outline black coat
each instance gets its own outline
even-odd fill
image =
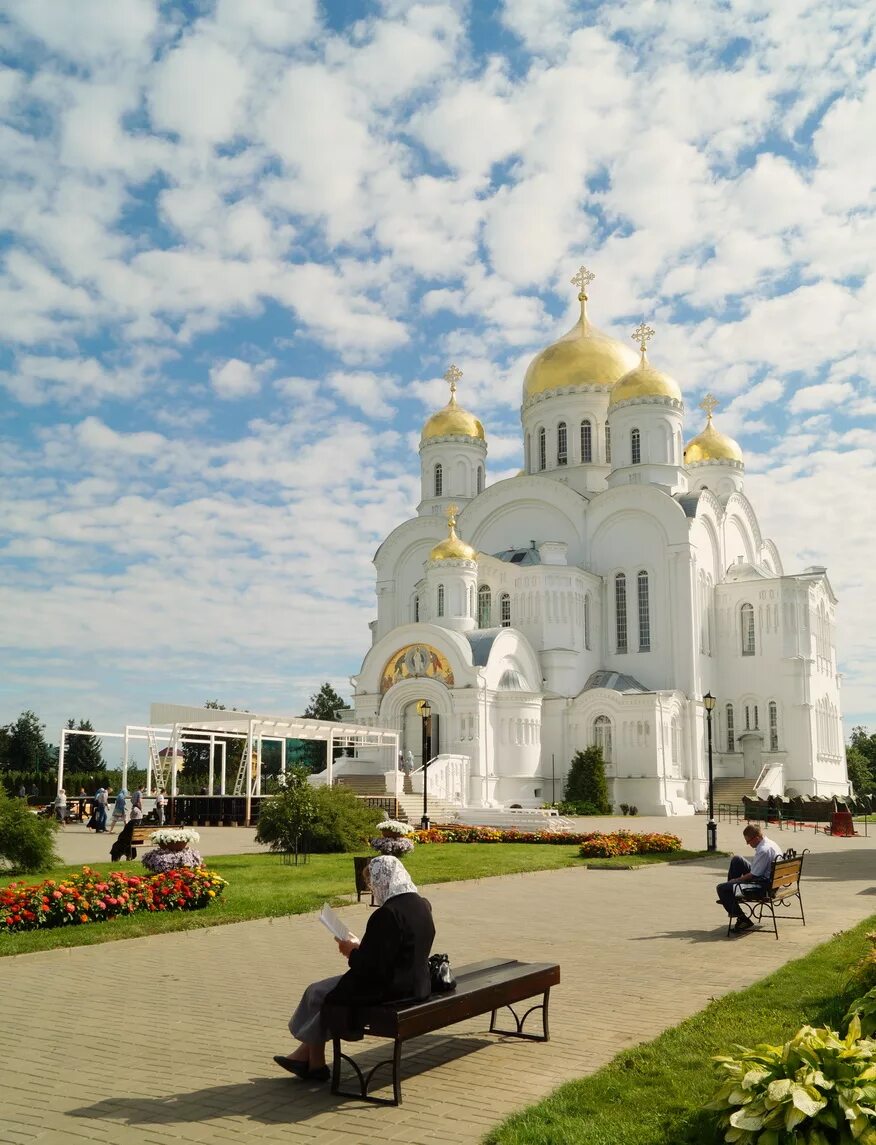
[[[325,1000],[328,1004],[359,1005],[404,999],[424,1000],[430,993],[430,978],[428,960],[435,932],[429,901],[415,893],[406,893],[392,898],[374,912],[369,920],[359,947],[350,953],[349,969]]]

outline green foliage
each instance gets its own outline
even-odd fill
[[[348,710],[349,706],[334,689],[329,682],[324,682],[316,693],[311,696],[308,705],[303,714],[305,718],[317,719],[326,722],[338,722],[337,711]],[[324,743],[316,741],[299,741],[302,761],[312,772],[318,772],[324,769],[326,764],[326,749]],[[336,747],[333,751],[333,758],[337,758],[344,753],[344,749]]]
[[[0,859],[18,873],[34,873],[48,870],[59,862],[54,847],[57,824],[52,817],[40,817],[29,811],[25,802],[17,798],[10,798],[0,785]]]
[[[261,804],[256,842],[270,844],[271,850],[288,854],[308,849],[309,836],[317,815],[315,790],[306,782],[310,771],[300,766],[287,770],[285,785],[278,785],[275,793]]]
[[[602,814],[595,805],[589,802],[573,800],[565,800],[559,803],[557,807],[561,815],[568,816],[592,816]]]
[[[843,1019],[843,1028],[847,1033],[854,1019],[858,1019],[862,1036],[871,1039],[876,1032],[876,986],[861,997],[857,998],[850,1006]]]
[[[707,1109],[719,1112],[719,1127],[725,1130],[724,1141],[743,1145],[828,1145],[835,1142],[858,1142],[862,1145],[876,1145],[876,1130],[872,1124],[876,1094],[876,1042],[860,1038],[860,1023],[853,1017],[845,1039],[830,1029],[804,1026],[784,1045],[760,1045],[752,1049],[740,1048],[739,1056],[716,1056],[717,1069],[726,1079]]]
[[[572,760],[565,784],[564,796],[566,803],[588,803],[597,810],[592,813],[607,814],[611,811],[605,776],[605,766],[601,748],[592,746],[576,753]]]
[[[347,789],[339,786],[315,788],[316,817],[310,831],[311,850],[315,852],[350,852],[361,851],[375,832],[376,826],[384,817],[383,812],[366,804]]]
[[[56,753],[44,738],[45,725],[41,723],[33,711],[25,710],[13,724],[9,724],[5,730],[5,767],[11,770],[26,772],[41,773],[56,765]]]
[[[65,776],[65,787],[69,792],[67,773],[91,773],[106,770],[106,763],[102,754],[101,742],[96,735],[74,735],[66,737],[64,766]],[[77,726],[74,719],[69,719],[66,728],[89,732],[94,730],[90,720],[80,720]]]
[[[869,759],[857,746],[849,746],[846,750],[847,774],[856,796],[860,796],[872,793],[874,789],[874,778]]]

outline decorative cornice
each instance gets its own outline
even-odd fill
[[[528,397],[521,405],[521,415],[533,406],[542,402],[556,397],[580,394],[594,393],[608,395],[614,383],[592,384],[588,383],[554,388],[545,391]]]
[[[450,434],[439,436],[431,437],[424,441],[420,441],[419,452],[436,444],[445,443],[466,443],[477,448],[480,451],[486,454],[487,450],[487,445],[486,441],[466,434]]]
[[[731,459],[704,459],[696,461],[684,463],[684,467],[689,470],[716,467],[727,467],[743,473],[745,467],[743,462]]]
[[[609,413],[632,406],[651,405],[663,406],[683,413],[684,409],[683,401],[670,397],[661,395],[639,396],[620,401],[611,406]]]

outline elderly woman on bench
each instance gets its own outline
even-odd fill
[[[370,879],[376,910],[369,920],[362,939],[336,940],[341,955],[347,959],[349,968],[345,974],[316,982],[307,987],[289,1023],[290,1030],[300,1043],[289,1056],[275,1055],[273,1061],[296,1076],[309,1081],[327,1081],[330,1075],[325,1056],[325,1045],[331,1034],[322,1012],[324,1002],[365,1005],[402,999],[423,1000],[431,994],[428,960],[435,933],[430,903],[421,896],[401,862],[392,856],[379,856],[369,863]]]

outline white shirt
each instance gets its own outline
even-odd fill
[[[773,861],[782,856],[783,850],[773,841],[763,836],[755,849],[750,871],[751,875],[760,878],[768,879],[770,875]]]

